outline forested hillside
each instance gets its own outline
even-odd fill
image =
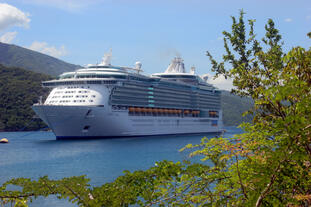
[[[78,68],[79,66],[67,63],[63,61],[53,57],[37,52],[18,46],[9,44],[1,43],[0,41],[0,64],[11,67],[19,67],[28,70],[32,71],[51,75],[56,76],[64,72],[72,71]]]
[[[243,122],[251,122],[252,118],[251,114],[244,117],[243,118],[242,114],[252,108],[253,104],[252,98],[242,97],[232,94],[228,91],[222,91],[221,100],[222,100],[221,105],[221,106],[223,113],[223,121],[225,126],[236,126],[242,123]]]
[[[39,97],[47,94],[48,90],[41,87],[41,81],[50,79],[51,77],[43,74],[37,73],[14,67],[10,68],[0,65],[0,127],[0,131],[17,131],[25,128],[25,130],[33,130],[37,129],[42,128],[43,124],[39,119],[33,120],[34,113],[31,108],[34,103],[38,102]]]

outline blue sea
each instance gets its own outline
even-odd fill
[[[53,132],[0,132],[0,139],[5,137],[9,140],[9,144],[0,144],[0,185],[11,178],[24,177],[35,179],[46,175],[53,179],[59,179],[64,177],[84,175],[91,179],[90,185],[98,186],[111,181],[123,174],[124,170],[134,171],[147,169],[154,166],[155,162],[163,160],[180,161],[188,159],[188,153],[178,151],[188,143],[197,144],[205,136],[210,138],[216,136],[215,134],[174,136],[161,136],[113,139],[81,140],[56,140]],[[45,206],[49,207],[56,206],[62,207],[75,206],[69,202],[64,200],[59,200],[51,195],[48,199],[40,198],[31,203],[30,206],[37,207],[41,207]],[[243,131],[234,127],[227,127],[224,136],[230,137]]]

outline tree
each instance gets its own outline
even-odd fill
[[[218,63],[209,52],[207,53],[213,65],[213,69],[217,75],[224,75],[233,79],[234,88],[233,93],[243,96],[251,97],[254,101],[254,108],[248,113],[254,113],[253,123],[246,123],[241,125],[245,132],[229,139],[220,137],[216,137],[211,139],[203,138],[200,144],[196,145],[189,144],[180,150],[189,152],[191,157],[195,156],[201,158],[201,162],[181,162],[176,163],[165,161],[159,162],[156,166],[144,171],[127,172],[113,182],[93,188],[87,184],[87,179],[83,177],[54,181],[44,177],[35,182],[27,179],[14,179],[4,184],[0,189],[0,200],[5,201],[9,200],[14,202],[18,199],[27,199],[53,194],[68,198],[82,206],[128,206],[132,204],[143,206],[157,205],[162,206],[311,206],[311,200],[311,67],[311,49],[307,50],[298,46],[285,54],[282,49],[281,35],[275,27],[274,23],[270,18],[265,28],[266,32],[265,36],[261,41],[257,40],[253,30],[255,20],[249,20],[247,26],[244,21],[244,13],[242,10],[238,19],[232,17],[232,32],[224,32],[224,44],[226,51],[222,62]],[[9,191],[6,187],[10,184],[21,186],[23,190],[15,191]]]

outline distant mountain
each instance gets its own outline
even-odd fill
[[[9,44],[1,43],[0,41],[0,64],[2,64],[11,67],[17,67],[32,71],[51,75],[56,76],[64,72],[68,71],[72,71],[80,67],[76,65],[70,64],[53,57],[37,52],[18,46]]]
[[[223,113],[223,121],[225,126],[236,126],[242,123],[243,122],[251,122],[253,117],[250,115],[243,117],[242,114],[246,111],[252,108],[252,107],[254,103],[252,99],[247,97],[243,97],[243,98],[233,94],[228,91],[222,91],[221,100],[222,98],[221,106]]]

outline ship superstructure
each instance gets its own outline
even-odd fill
[[[58,139],[75,138],[95,138],[156,135],[219,132],[223,131],[222,114],[220,107],[220,91],[195,74],[193,66],[190,73],[186,73],[183,61],[180,57],[175,58],[164,73],[157,73],[150,76],[142,75],[141,63],[137,62],[134,68],[114,66],[110,64],[111,54],[106,54],[101,64],[93,65],[75,71],[61,74],[57,80],[45,81],[42,86],[52,89],[45,102],[33,105],[33,109],[39,116],[52,130]]]

